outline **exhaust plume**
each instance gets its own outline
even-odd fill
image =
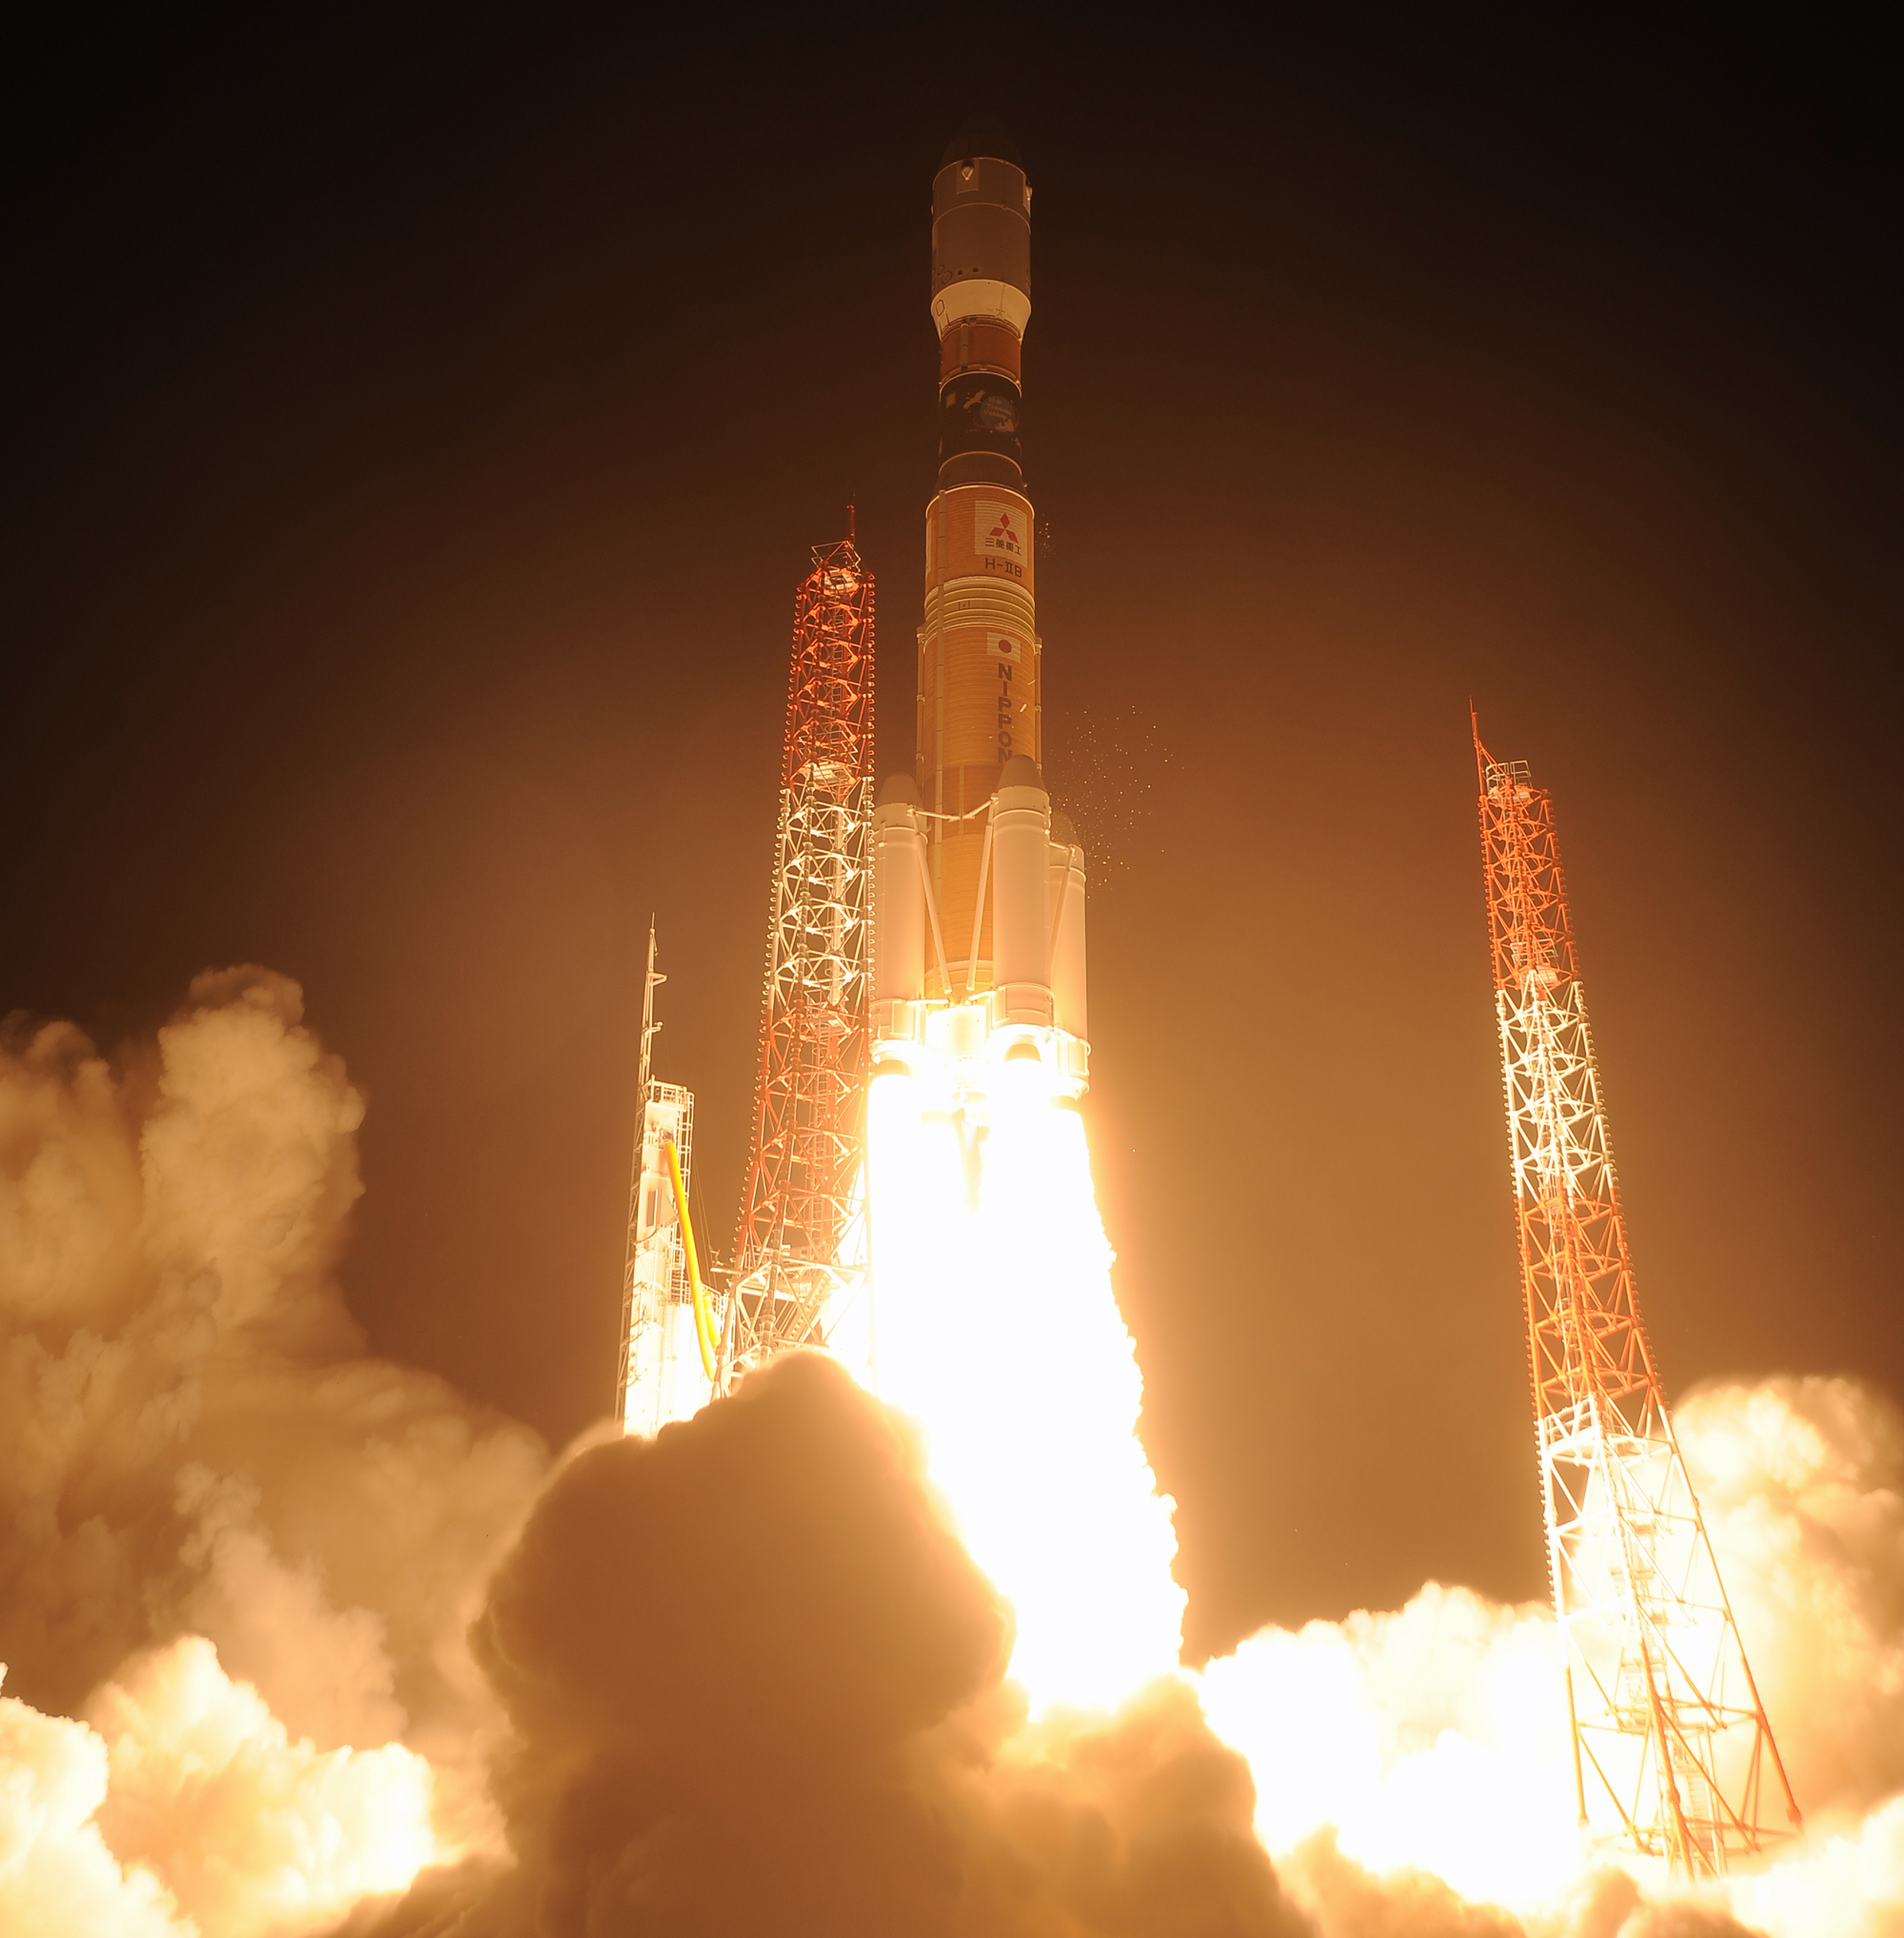
[[[355,1198],[361,1098],[303,1024],[296,986],[258,969],[206,978],[152,1045],[111,1067],[70,1025],[12,1026],[0,1049],[0,1928],[137,1938],[873,1930],[1039,1938],[1876,1938],[1904,1928],[1904,1418],[1853,1380],[1785,1377],[1692,1394],[1676,1422],[1809,1825],[1806,1840],[1762,1869],[1696,1893],[1576,1845],[1552,1618],[1432,1583],[1401,1610],[1260,1633],[1198,1676],[1148,1668],[1176,1627],[1166,1515],[1135,1440],[1119,1486],[1117,1567],[1141,1575],[1091,1660],[1137,1665],[1079,1709],[1036,1687],[1097,1618],[1030,1539],[1079,1477],[1028,1440],[1008,1493],[950,1399],[926,1409],[942,1450],[823,1358],[794,1355],[659,1437],[584,1446],[552,1473],[535,1437],[421,1374],[367,1357],[332,1276]],[[1103,1241],[1077,1139],[1020,1157],[1073,1181],[1062,1233],[1012,1223],[1014,1322],[1028,1339],[1084,1295],[1110,1313]],[[1126,1351],[1066,1400],[1072,1441],[1130,1439],[1137,1387]],[[893,1337],[898,1371],[926,1367],[930,1338]],[[1029,1631],[1030,1693],[1005,1667]]]
[[[915,1933],[1020,1934],[1235,1932],[1241,1938],[1296,1938],[1303,1931],[1251,1829],[1248,1770],[1209,1734],[1187,1686],[1168,1681],[1138,1693],[1117,1715],[1055,1715],[1027,1730],[1022,1694],[1002,1680],[1015,1634],[1009,1608],[966,1553],[927,1487],[916,1430],[822,1355],[786,1355],[690,1420],[584,1452],[555,1478],[495,1579],[476,1648],[507,1705],[518,1738],[497,1771],[516,1867],[506,1873],[426,1884],[372,1931]]]
[[[1501,1608],[1461,1589],[1429,1584],[1402,1611],[1262,1631],[1202,1673],[1203,1706],[1220,1736],[1247,1753],[1258,1781],[1258,1831],[1287,1866],[1293,1888],[1328,1921],[1343,1859],[1381,1873],[1418,1869],[1473,1897],[1516,1908],[1537,1931],[1595,1862],[1624,1864],[1656,1900],[1691,1901],[1633,1860],[1577,1846],[1557,1639],[1545,1605]],[[1759,1385],[1719,1385],[1690,1395],[1674,1422],[1809,1826],[1805,1842],[1704,1893],[1706,1901],[1784,1938],[1868,1938],[1904,1927],[1904,1418],[1890,1401],[1849,1379],[1778,1377]]]

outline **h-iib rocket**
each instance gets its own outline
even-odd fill
[[[1077,1098],[1087,1086],[1083,856],[1062,816],[1054,819],[1040,765],[1041,646],[1036,622],[1034,515],[1023,474],[1021,346],[1030,313],[1030,186],[1009,143],[974,137],[952,144],[934,180],[930,306],[940,342],[938,487],[925,515],[923,622],[919,630],[917,772],[886,781],[875,811],[875,973],[871,1036],[874,1070],[902,1066],[918,1076],[942,1078],[962,1098],[985,1094],[991,1067],[1036,1058],[1059,1097]]]

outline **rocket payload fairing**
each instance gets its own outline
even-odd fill
[[[955,141],[933,182],[931,311],[940,338],[939,478],[925,520],[924,619],[919,632],[918,754],[915,776],[888,779],[875,812],[874,1065],[942,1080],[971,1101],[986,1093],[993,1065],[1034,1058],[1046,1070],[1055,1096],[1076,1099],[1087,1086],[1083,857],[1061,816],[1055,824],[1040,768],[1041,643],[1036,630],[1034,511],[1025,487],[1021,444],[1021,344],[1030,314],[1030,188],[1011,145],[994,138]]]

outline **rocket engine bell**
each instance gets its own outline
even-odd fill
[[[1076,1098],[1086,1086],[1083,854],[1061,815],[1054,820],[1041,772],[1042,645],[1036,624],[1034,516],[1023,475],[1021,342],[1031,315],[1029,184],[1009,142],[963,136],[948,148],[934,181],[930,309],[940,340],[939,480],[926,514],[923,617],[919,632],[918,757],[915,775],[887,781],[875,814],[875,1062],[960,1069],[953,1089],[979,1088],[980,1064],[1032,1053],[1049,1069],[1058,1091]]]

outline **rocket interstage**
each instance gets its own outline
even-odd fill
[[[918,758],[914,781],[888,780],[875,813],[876,891],[874,1066],[937,1076],[966,1098],[990,1087],[985,1072],[1008,1059],[1039,1061],[1059,1097],[1081,1096],[1088,1077],[1084,988],[1084,861],[1067,822],[1054,819],[1041,777],[1041,643],[1036,620],[1034,512],[1023,480],[1021,346],[1030,313],[1029,185],[1006,143],[954,144],[934,180],[931,310],[940,337],[939,480],[925,522],[923,618],[919,633]]]

